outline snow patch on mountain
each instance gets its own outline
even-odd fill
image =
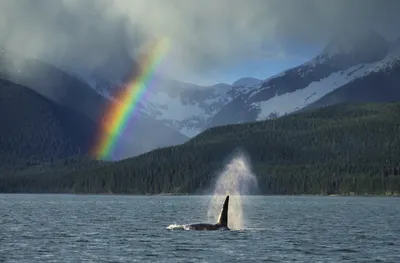
[[[368,63],[356,65],[347,69],[331,73],[329,76],[318,81],[315,81],[309,84],[306,88],[297,90],[293,92],[276,96],[267,101],[255,102],[251,104],[251,108],[257,108],[259,112],[256,120],[264,120],[273,115],[277,117],[285,115],[303,108],[319,99],[338,88],[356,79],[362,77],[371,73],[390,69],[395,63],[399,63],[400,59],[400,47],[396,47],[389,52],[385,58],[380,61],[373,63]]]
[[[188,137],[192,137],[200,133],[204,128],[209,119],[212,118],[221,107],[233,99],[229,94],[231,86],[225,84],[220,84],[210,87],[204,87],[199,89],[193,90],[184,89],[180,90],[174,94],[162,90],[156,91],[146,94],[146,99],[142,102],[143,108],[143,113],[148,115],[157,120],[161,120],[169,126],[176,129]]]
[[[182,102],[182,98],[178,95],[177,97],[170,97],[167,93],[163,92],[155,92],[157,93],[150,94],[146,100],[144,107],[150,113],[155,113],[155,118],[161,120],[168,120],[183,121],[194,116],[197,116],[203,118],[207,117],[203,109],[199,105],[198,103],[188,104]]]
[[[207,87],[199,87],[192,89],[182,88],[172,94],[171,92],[161,87],[156,91],[146,94],[146,100],[142,102],[143,108],[143,113],[163,122],[167,125],[176,129],[188,137],[192,137],[198,134],[204,130],[212,118],[220,111],[222,107],[229,103],[235,98],[259,87],[263,81],[253,78],[244,78],[231,85],[222,83]]]

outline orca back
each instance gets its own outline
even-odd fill
[[[205,223],[193,224],[187,225],[187,228],[191,230],[220,230],[218,229],[225,230],[229,230],[228,225],[228,214],[229,198],[229,194],[226,198],[224,203],[220,214],[218,220],[216,224],[209,224]]]

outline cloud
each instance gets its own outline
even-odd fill
[[[133,0],[0,0],[0,40],[6,48],[11,48],[22,54],[41,57],[72,67],[98,68],[117,72],[125,70],[131,64],[129,57],[134,56],[141,47],[154,37],[165,37],[170,39],[173,49],[170,54],[168,69],[175,75],[211,72],[252,57],[274,58],[291,56],[296,50],[296,45],[322,45],[330,34],[346,31],[351,33],[373,27],[388,35],[392,35],[398,32],[400,4],[399,0],[287,0],[283,1],[273,0]],[[287,48],[289,42],[292,48]]]

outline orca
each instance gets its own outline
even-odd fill
[[[228,213],[229,199],[229,195],[228,195],[225,200],[220,214],[218,220],[216,224],[203,223],[186,225],[187,230],[230,230],[228,227]]]

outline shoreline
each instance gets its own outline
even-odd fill
[[[212,196],[212,194],[200,194],[178,193],[171,193],[149,194],[144,194],[122,193],[111,193],[107,192],[101,193],[84,193],[62,192],[9,192],[0,192],[0,195],[31,195],[65,195],[86,196],[84,195],[91,196],[127,196],[148,197],[157,196],[161,197],[180,196]],[[387,197],[400,198],[400,193],[372,194],[357,194],[351,193],[353,194],[265,194],[245,195],[243,196],[264,197]]]

